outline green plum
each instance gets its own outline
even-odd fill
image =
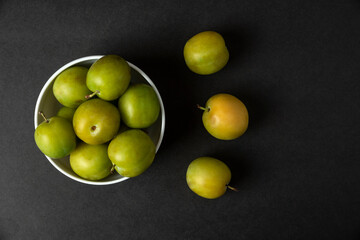
[[[70,155],[70,164],[72,169],[76,174],[85,179],[90,180],[100,180],[108,176],[111,172],[112,167],[112,163],[108,157],[107,150],[109,145],[105,144],[95,145],[91,145],[81,142],[76,148]]]
[[[103,100],[99,99],[92,99],[85,102],[79,106],[76,110],[74,114],[73,121],[73,125],[76,135],[83,141],[89,144],[95,145],[104,143],[109,141],[117,134],[120,124],[120,114],[117,108],[112,104]]]
[[[155,92],[152,87],[146,84],[137,84],[129,87],[127,91],[119,98],[118,105],[123,122],[130,128],[146,128],[152,125],[157,119],[159,115],[160,109],[160,104],[157,96]]]
[[[57,116],[62,117],[70,121],[71,122],[72,122],[73,116],[75,112],[76,109],[67,107],[63,106],[65,107],[60,108],[56,115]]]
[[[128,64],[124,59],[119,56],[115,55],[107,55],[94,62],[87,73],[86,83],[87,87],[94,93],[88,97],[95,94],[100,98],[107,101],[111,101],[116,99],[120,97],[126,90],[130,82],[131,76],[131,70]]]
[[[155,153],[156,149],[154,144],[151,139],[146,133],[141,130],[137,129],[131,129],[117,135],[110,143],[108,149],[108,155],[112,163],[116,165],[115,170],[121,175],[127,177],[134,177],[139,175],[149,168],[153,161],[155,157]]]
[[[75,66],[67,69],[60,73],[55,80],[53,87],[53,92],[56,99],[63,105],[70,108],[75,108],[79,106],[82,102],[86,101],[85,95],[91,94],[91,91],[87,88],[86,83],[86,78],[88,70],[87,68],[80,66]]]
[[[226,192],[227,188],[234,190],[236,190],[235,188],[228,186],[231,179],[231,172],[227,165],[221,161],[217,159],[210,157],[201,157],[192,161],[188,167],[186,175],[186,180],[189,187],[193,192],[202,197],[210,199],[214,199],[220,197]]]
[[[195,35],[186,42],[183,53],[186,64],[190,70],[198,74],[205,75],[212,74],[222,69],[227,63],[229,59],[229,53],[224,40],[222,36],[218,33],[213,31],[205,31]]]
[[[55,116],[47,120],[44,115],[41,113],[45,120],[36,129],[34,135],[35,141],[40,151],[49,157],[57,159],[67,156],[75,149],[76,145],[76,137],[71,123],[67,120],[61,117]]]

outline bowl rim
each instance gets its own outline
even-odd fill
[[[41,101],[45,92],[57,76],[66,69],[72,66],[80,63],[85,61],[94,60],[95,61],[106,55],[91,55],[93,56],[88,56],[76,59],[67,63],[60,68],[47,80],[45,84],[42,88],[36,102],[34,114],[34,125],[35,129],[37,128],[39,119],[39,114],[38,114]],[[151,86],[154,90],[159,99],[161,111],[161,127],[160,134],[158,142],[156,146],[156,153],[158,150],[162,142],[164,136],[165,126],[165,110],[163,102],[159,92],[152,80],[139,68],[135,65],[127,61],[130,67],[139,73]],[[103,182],[92,181],[84,179],[80,177],[76,177],[69,174],[58,166],[50,157],[44,155],[53,166],[59,171],[66,176],[76,181],[87,184],[92,185],[108,185],[113,184],[127,180],[130,177],[124,177],[117,179],[109,181]]]

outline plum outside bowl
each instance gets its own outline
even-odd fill
[[[75,66],[83,66],[89,68],[97,60],[104,56],[102,55],[98,55],[94,56],[90,56],[77,59],[66,64],[55,72],[47,81],[43,87],[38,97],[35,108],[34,117],[35,130],[40,123],[44,121],[42,117],[38,114],[40,110],[49,118],[56,115],[57,112],[62,106],[56,99],[53,94],[53,89],[52,91],[53,84],[57,76],[66,69]],[[149,135],[153,141],[156,147],[156,153],[158,150],[162,141],[165,129],[165,115],[164,106],[160,95],[155,85],[149,77],[140,69],[133,64],[129,62],[128,63],[131,69],[131,84],[138,83],[144,83],[148,84],[153,88],[157,95],[159,100],[161,109],[157,121],[151,126],[145,130]],[[129,178],[124,177],[115,172],[115,173],[99,181],[92,181],[84,179],[77,175],[70,167],[69,156],[61,159],[54,159],[44,155],[56,169],[68,177],[79,182],[92,185],[107,185],[121,182]]]

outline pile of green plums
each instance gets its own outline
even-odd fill
[[[122,57],[115,55],[106,55],[93,63],[89,69],[82,66],[73,66],[60,73],[56,78],[53,85],[53,93],[55,97],[63,106],[52,118],[47,119],[41,111],[44,120],[36,129],[34,135],[35,141],[39,149],[48,157],[57,159],[69,156],[71,168],[76,174],[85,179],[94,181],[103,179],[115,171],[125,177],[134,177],[139,175],[149,168],[155,157],[156,147],[152,140],[144,130],[154,124],[158,118],[160,111],[160,105],[159,100],[153,88],[146,84],[131,84],[131,70],[129,65]],[[120,129],[120,124],[126,127]]]

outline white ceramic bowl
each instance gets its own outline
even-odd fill
[[[59,74],[66,69],[75,65],[88,67],[89,68],[94,62],[102,57],[102,55],[95,56],[90,56],[77,59],[68,63],[56,71],[48,80],[43,87],[38,97],[36,104],[34,116],[34,121],[35,129],[43,120],[41,116],[38,115],[39,111],[43,111],[48,118],[54,116],[61,107],[61,105],[54,96],[52,89],[54,81]],[[158,150],[162,141],[165,129],[165,115],[164,106],[160,95],[155,85],[147,75],[140,69],[131,63],[127,62],[131,68],[131,83],[146,83],[152,86],[158,97],[161,107],[161,111],[158,120],[150,127],[145,130],[152,139],[156,146],[156,153]],[[117,183],[128,179],[127,177],[123,177],[115,172],[115,173],[100,181],[92,181],[83,179],[73,172],[70,166],[69,157],[67,157],[60,159],[54,159],[44,155],[54,167],[66,176],[79,182],[94,185],[105,185]]]

